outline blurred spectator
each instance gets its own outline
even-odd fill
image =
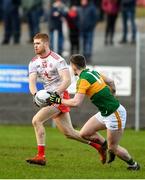
[[[97,12],[95,5],[93,3],[89,3],[89,1],[87,0],[81,0],[81,5],[79,9],[79,19],[80,35],[81,45],[83,49],[83,54],[86,58],[87,59],[87,63],[91,63],[92,54],[92,50],[94,35],[93,35],[96,24],[98,19]]]
[[[73,5],[73,7],[72,5],[66,16],[67,24],[68,22],[69,31],[69,35],[71,50],[71,54],[75,53],[79,53],[79,29],[78,14],[77,7]]]
[[[132,36],[131,43],[135,43],[136,41],[136,29],[135,16],[136,4],[136,0],[121,0],[121,10],[122,14],[123,30],[123,35],[121,40],[120,43],[127,43],[128,26],[128,20],[130,19],[131,24]]]
[[[119,1],[117,0],[103,0],[102,3],[102,8],[104,11],[106,15],[106,22],[105,37],[105,45],[108,45],[108,43],[112,45],[114,44],[113,39],[114,39],[115,27],[117,18],[119,11]]]
[[[80,4],[80,0],[70,0],[71,7],[73,5],[79,6]]]
[[[65,5],[69,7],[73,5],[80,5],[80,0],[61,0]],[[55,1],[56,0],[50,0],[50,2],[52,5]]]
[[[55,43],[57,44],[57,49],[54,50],[58,52],[57,53],[61,55],[63,50],[63,41],[64,43],[63,30],[62,26],[63,24],[63,19],[65,12],[65,6],[62,2],[61,0],[55,0],[54,4],[53,2],[51,9],[50,7],[49,18],[48,22],[49,24],[50,41],[50,45],[53,50],[55,46],[54,42]],[[57,42],[56,43],[55,38],[57,38]]]
[[[43,13],[42,0],[21,0],[22,2],[22,6],[24,13],[25,17],[26,16],[28,24],[29,32],[29,41],[27,42],[31,43],[33,42],[33,38],[36,33],[40,32],[40,26],[39,28],[40,22],[40,18]]]
[[[102,0],[92,0],[92,3],[93,1],[96,7],[98,12],[98,16],[99,18],[98,19],[100,22],[104,20],[104,11],[102,9]]]
[[[13,37],[14,41],[14,44],[19,44],[20,40],[20,33],[21,35],[20,28],[20,21],[19,10],[20,2],[22,1],[18,0],[3,0],[3,4],[2,5],[3,9],[3,13],[4,29],[4,38],[2,42],[2,46],[3,45],[9,44],[12,37]]]
[[[3,6],[2,8],[3,4],[3,0],[1,0],[0,7],[0,21],[2,21],[3,17]]]
[[[135,0],[137,1],[136,4],[137,6],[141,7],[145,7],[145,0]]]

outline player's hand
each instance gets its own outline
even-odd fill
[[[35,106],[40,107],[35,101],[35,97],[36,93],[33,95],[33,102]]]
[[[56,93],[58,92],[54,92],[53,94],[52,92],[49,98],[50,102],[52,103],[61,104],[61,97]]]

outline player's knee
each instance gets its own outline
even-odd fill
[[[34,127],[38,125],[38,121],[36,117],[35,119],[35,115],[32,120],[32,124]]]

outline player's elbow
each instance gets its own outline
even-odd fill
[[[113,80],[110,82],[110,86],[113,88],[115,88],[115,84]]]
[[[113,81],[110,85],[110,89],[113,94],[117,93],[116,92],[116,88],[114,83]]]

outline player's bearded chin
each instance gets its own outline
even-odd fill
[[[76,69],[74,67],[73,72],[74,70],[74,75],[77,76],[78,76]]]
[[[38,50],[36,51],[37,55],[41,55],[42,56],[46,53],[45,49],[41,49],[43,50]]]

